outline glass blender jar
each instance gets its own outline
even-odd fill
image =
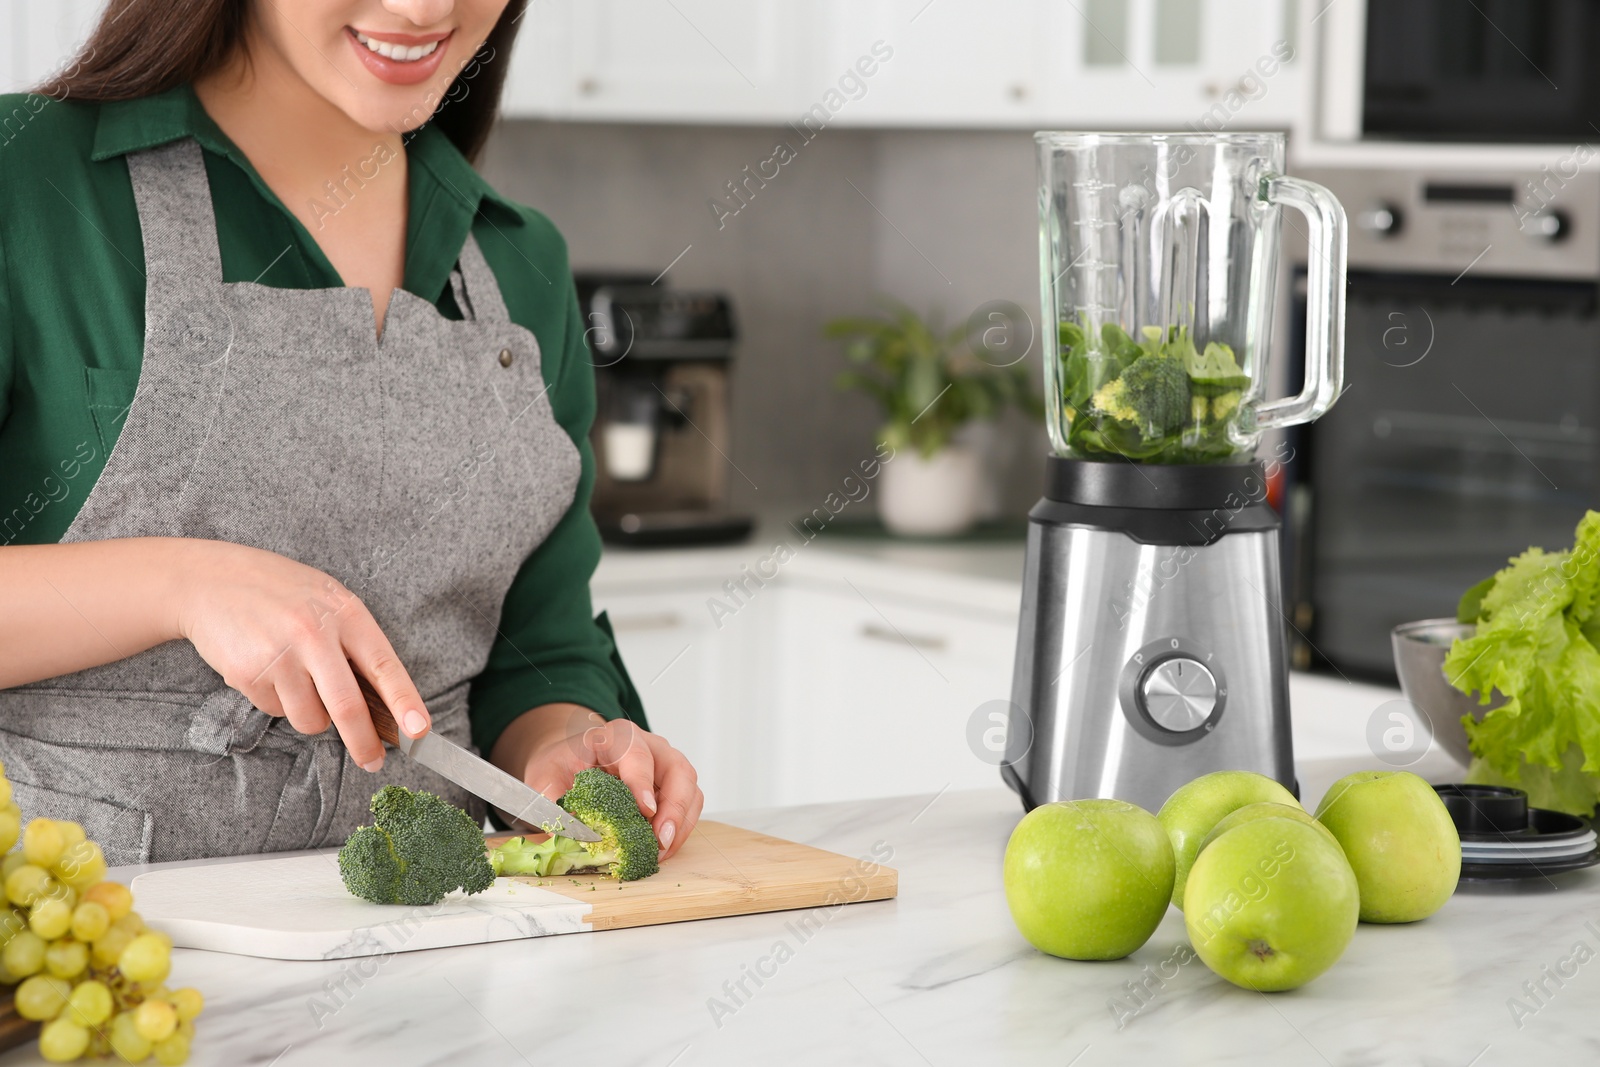
[[[1040,178],[1041,290],[1046,326],[1046,407],[1052,443],[1058,455],[1089,460],[1128,460],[1152,464],[1249,463],[1263,430],[1311,421],[1327,410],[1341,389],[1344,274],[1344,214],[1331,192],[1314,183],[1284,176],[1284,136],[1272,133],[1206,134],[1040,133],[1036,135]],[[1309,230],[1307,337],[1304,386],[1298,397],[1264,401],[1277,274],[1281,205],[1303,211]]]

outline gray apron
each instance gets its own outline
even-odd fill
[[[62,542],[157,536],[217,539],[270,550],[327,572],[360,596],[387,635],[427,703],[436,732],[468,744],[468,683],[485,667],[507,591],[522,564],[572,504],[580,469],[577,449],[552,416],[536,336],[510,320],[495,278],[470,234],[450,280],[463,321],[446,320],[430,302],[402,290],[393,293],[382,338],[376,338],[370,296],[364,289],[291,290],[224,281],[202,149],[186,140],[127,157],[146,250],[146,345],[134,399],[108,462]],[[24,815],[78,820],[114,864],[328,846],[365,821],[371,793],[387,782],[429,789],[481,815],[482,806],[448,782],[391,751],[377,776],[355,767],[334,730],[310,737],[257,710],[181,640],[97,667],[0,692],[0,754]]]

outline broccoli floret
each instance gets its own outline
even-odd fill
[[[389,784],[377,792],[369,803],[375,825],[361,827],[352,833],[339,853],[340,872],[346,888],[354,895],[374,903],[420,906],[435,904],[457,888],[474,895],[490,887],[495,873],[486,855],[481,827],[465,812],[433,794]]]
[[[1227,418],[1238,408],[1240,401],[1240,395],[1236,390],[1212,398],[1210,405],[1210,420],[1219,422]]]
[[[395,853],[390,836],[374,826],[361,826],[352,833],[339,853],[339,869],[346,887],[353,895],[375,903],[398,903],[405,865]]]
[[[1159,437],[1174,433],[1183,427],[1191,412],[1187,375],[1180,360],[1164,356],[1146,356],[1133,363],[1117,378],[1105,384],[1094,395],[1091,402],[1095,412],[1106,417],[1135,425],[1148,437]]]
[[[646,877],[658,872],[660,847],[650,823],[639,810],[630,790],[621,780],[601,770],[592,768],[577,773],[572,787],[557,803],[602,837],[599,842],[587,843],[556,835],[534,845],[522,837],[512,838],[489,853],[495,872],[506,875],[557,876],[575,871],[601,870],[622,882]]]

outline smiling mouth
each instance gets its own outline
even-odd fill
[[[412,46],[391,43],[375,39],[353,29],[352,34],[360,44],[372,53],[394,62],[405,63],[417,62],[433,54],[439,47],[442,42],[438,40]]]

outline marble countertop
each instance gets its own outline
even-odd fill
[[[1474,1065],[1593,1061],[1600,1045],[1593,1009],[1600,969],[1586,966],[1600,947],[1600,869],[1495,887],[1465,885],[1439,914],[1420,924],[1362,928],[1338,966],[1301,991],[1267,996],[1229,986],[1186,955],[1182,917],[1171,910],[1150,942],[1127,960],[1076,964],[1032,951],[1011,926],[998,869],[1006,838],[1022,812],[1008,792],[996,790],[721,815],[727,821],[860,857],[891,850],[901,895],[893,901],[399,954],[365,960],[291,963],[185,950],[175,952],[174,980],[207,993],[192,1065],[442,1065],[584,1063],[686,1067],[716,1064],[864,1064],[921,1067],[982,1063],[1092,1067],[1099,1064]],[[0,1055],[0,1067],[36,1062],[33,1051]],[[1302,780],[1324,779],[1332,769],[1302,766]]]

